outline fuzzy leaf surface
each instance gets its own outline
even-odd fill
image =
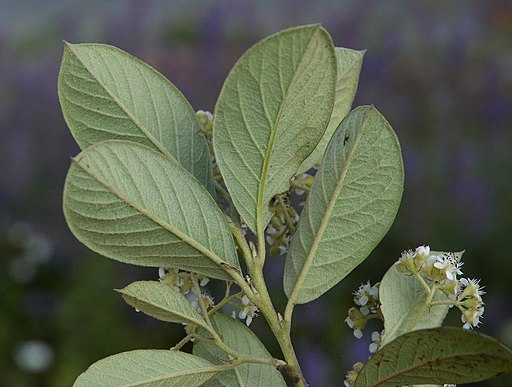
[[[121,139],[137,142],[151,147],[176,160],[212,192],[214,188],[210,158],[206,139],[199,134],[201,127],[194,111],[188,102],[178,89],[160,73],[142,61],[115,47],[99,44],[72,44],[66,43],[59,76],[58,88],[60,101],[64,117],[75,139],[83,150],[98,142],[113,139]]]
[[[305,172],[322,159],[328,144],[334,132],[341,122],[350,111],[356,92],[365,51],[360,51],[337,47],[336,46],[335,51],[337,62],[337,75],[335,101],[333,111],[327,128],[321,140],[309,157],[301,164],[297,173]]]
[[[403,165],[399,143],[390,125],[375,107],[359,107],[351,112],[337,129],[330,142],[322,164],[317,174],[286,257],[284,277],[284,289],[289,298],[293,295],[297,303],[304,303],[314,300],[338,283],[368,256],[389,229],[397,213],[403,190]]]
[[[309,155],[323,136],[332,112],[335,94],[336,62],[333,43],[327,32],[318,25],[288,29],[270,36],[249,49],[234,66],[224,84],[215,108],[213,134],[213,142],[218,164],[236,208],[251,230],[263,229],[270,219],[271,213],[268,208],[269,201],[276,194],[287,190],[291,179],[300,165]]]
[[[195,324],[206,327],[206,323],[199,313],[193,308],[188,300],[179,292],[165,284],[157,281],[137,281],[118,291],[126,302],[130,305],[148,315],[163,321],[179,323]]]
[[[122,262],[144,266],[179,268],[219,279],[230,278],[218,264],[225,262],[234,267],[239,268],[235,247],[223,214],[209,193],[195,178],[176,162],[145,146],[127,141],[110,140],[91,146],[74,159],[67,175],[64,192],[64,212],[68,225],[77,238],[88,247],[99,254]]]
[[[212,319],[212,324],[227,345],[243,355],[261,358],[271,359],[273,358],[255,334],[241,322],[223,313],[216,313]],[[224,372],[206,384],[205,385],[209,387],[227,387],[238,386],[242,387],[255,386],[287,386],[280,372],[276,370],[273,366],[261,364],[247,363],[239,366],[232,370]],[[195,341],[193,349],[193,353],[215,364],[222,364],[229,361],[228,354],[212,344],[204,341]],[[209,335],[203,329],[202,335]]]
[[[443,327],[412,332],[399,337],[378,351],[361,370],[355,383],[355,387],[384,386],[404,386],[422,384],[457,384],[478,382],[498,375],[505,372],[512,372],[512,351],[489,336],[458,328]]]
[[[430,328],[435,328],[441,326],[449,310],[449,305],[437,305],[429,307],[425,305],[427,294],[425,290],[414,276],[399,272],[396,267],[396,265],[392,265],[383,277],[379,289],[379,297],[381,304],[381,308],[384,318],[384,325],[385,333],[380,344],[383,346],[398,337],[412,330],[416,330]],[[433,297],[432,301],[447,300],[446,295],[439,290],[436,290]]]
[[[164,386],[175,387],[185,386],[189,387],[200,386],[219,372],[213,364],[201,358],[183,352],[164,350],[136,350],[117,354],[103,359],[93,364],[75,380],[74,387],[86,387],[93,386],[110,387],[133,386],[156,387]]]

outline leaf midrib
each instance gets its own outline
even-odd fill
[[[334,192],[332,196],[312,245],[309,253],[305,261],[299,276],[296,281],[290,297],[290,299],[297,301],[300,290],[305,280],[317,251],[333,210],[334,206],[342,188],[343,188],[343,184],[357,146],[358,146],[364,131],[370,114],[373,110],[373,108],[368,109],[356,138],[343,166],[343,170],[338,181]]]
[[[217,374],[224,371],[219,370],[220,366],[212,366],[210,367],[205,367],[189,369],[172,373],[170,374],[165,374],[154,378],[148,379],[138,382],[131,384],[127,384],[123,387],[131,387],[144,386],[150,383],[155,382],[164,381],[190,375],[209,373],[213,373]]]
[[[70,53],[74,55],[75,57],[89,74],[93,80],[97,82],[101,87],[114,101],[135,125],[151,142],[157,149],[167,157],[175,161],[177,161],[170,153],[151,133],[130,111],[110,90],[101,80],[96,77],[91,69],[83,62],[78,54],[73,50],[73,45],[66,43]]]
[[[110,192],[116,196],[122,201],[136,210],[146,217],[183,241],[193,248],[195,249],[218,265],[222,262],[221,258],[217,256],[214,252],[206,248],[184,233],[174,227],[133,202],[112,186],[101,179],[89,168],[81,163],[81,160],[77,160],[76,158],[72,158],[72,162],[76,164],[81,169],[90,176],[98,183],[104,187]]]
[[[319,31],[321,31],[318,26],[311,35],[298,63],[294,71],[292,78],[287,87],[286,91],[279,108],[274,124],[271,128],[271,135],[268,143],[267,144],[262,172],[258,187],[257,207],[256,208],[256,227],[258,233],[263,233],[263,211],[264,204],[263,201],[263,195],[266,183],[266,179],[275,138],[278,126],[282,117],[284,105],[291,87],[295,82],[299,72],[297,71],[304,61],[304,53],[307,52],[312,41]]]

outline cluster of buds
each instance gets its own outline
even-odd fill
[[[270,223],[266,230],[266,240],[270,247],[270,254],[274,256],[284,255],[288,249],[288,248],[291,237],[294,232],[299,219],[299,215],[290,203],[289,193],[283,193],[275,196],[271,201],[270,208],[274,213]]]
[[[159,281],[165,283],[170,287],[184,295],[194,308],[200,313],[202,312],[199,303],[199,299],[193,283],[193,278],[197,279],[200,287],[206,286],[209,282],[209,278],[203,275],[182,271],[178,269],[173,269],[159,268]],[[213,298],[205,291],[201,291],[200,295],[207,310],[211,309],[214,305]]]
[[[383,320],[383,317],[380,309],[379,292],[379,282],[372,286],[369,281],[365,284],[362,284],[354,293],[354,302],[357,306],[349,309],[348,316],[345,320],[349,327],[353,329],[354,336],[359,339],[363,337],[363,333],[362,331],[365,327],[368,320],[376,318]]]
[[[212,132],[213,126],[213,117],[212,113],[208,111],[198,110],[196,113],[198,119],[203,128],[203,132],[210,137]]]
[[[222,180],[222,176],[219,168],[216,162],[213,146],[212,140],[213,128],[213,117],[212,113],[208,111],[198,110],[196,113],[198,119],[202,127],[200,134],[206,138],[208,145],[211,158],[213,171],[213,175],[216,181],[220,183]]]
[[[404,251],[399,259],[395,264],[398,270],[405,273],[419,275],[426,281],[441,291],[453,302],[451,306],[457,306],[462,313],[463,328],[469,329],[478,326],[484,310],[484,304],[481,297],[484,293],[478,282],[480,281],[474,279],[458,278],[462,273],[461,268],[464,263],[460,262],[463,252],[455,253],[447,252],[449,253],[431,252],[429,246],[420,246],[414,250],[410,250]]]
[[[305,194],[307,192],[309,193],[314,180],[314,174],[304,173],[303,174],[297,175],[292,178],[290,183],[290,187],[291,191],[300,196]]]

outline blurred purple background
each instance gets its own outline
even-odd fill
[[[406,170],[406,185],[402,206],[390,232],[363,265],[321,299],[296,309],[294,334],[305,374],[311,386],[340,386],[344,374],[355,361],[367,359],[368,334],[358,342],[343,321],[351,302],[350,291],[368,279],[375,283],[404,249],[427,243],[435,250],[465,250],[465,275],[480,278],[486,287],[486,311],[481,329],[512,346],[512,307],[509,299],[512,241],[512,1],[305,1],[135,1],[5,1],[0,2],[0,136],[0,386],[68,386],[91,362],[113,353],[136,348],[170,348],[181,336],[180,328],[134,314],[112,290],[138,279],[156,279],[156,270],[134,268],[94,255],[76,241],[65,224],[61,208],[61,193],[70,158],[80,152],[63,121],[57,96],[57,78],[62,52],[62,40],[73,42],[98,42],[116,45],[156,67],[182,91],[195,109],[212,110],[224,79],[237,58],[256,41],[280,29],[300,24],[321,23],[332,35],[336,45],[357,49],[367,49],[355,105],[374,103],[394,127],[401,142]],[[279,276],[283,260],[276,258],[269,277],[278,306],[285,303]],[[480,385],[508,385],[511,380],[504,377]],[[267,330],[262,318],[253,322],[258,333]],[[453,326],[462,324],[456,312],[449,321]],[[264,337],[270,348],[277,348],[271,338]]]

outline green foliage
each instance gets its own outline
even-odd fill
[[[381,343],[382,345],[386,344],[405,333],[415,330],[440,327],[445,318],[449,309],[449,305],[443,305],[427,306],[426,302],[428,295],[418,281],[412,276],[405,275],[397,270],[396,265],[392,265],[384,276],[381,282],[379,290],[380,294],[381,310],[384,317],[384,323],[385,333]],[[432,301],[447,300],[446,295],[436,288]]]
[[[148,387],[164,386],[200,386],[218,372],[215,366],[206,360],[186,353],[166,350],[135,350],[114,355],[101,360],[90,366],[75,382],[74,387],[104,386],[109,387],[136,385]]]
[[[58,86],[60,102],[65,119],[75,139],[82,149],[99,142],[111,139],[120,139],[132,141],[152,147],[171,159],[175,159],[190,172],[212,192],[214,187],[207,144],[205,138],[199,135],[201,127],[191,106],[178,89],[162,75],[148,65],[115,47],[98,44],[81,44],[75,45],[66,43],[59,78]]]
[[[91,146],[74,159],[66,180],[64,192],[64,211],[68,225],[79,240],[96,252],[119,261],[145,266],[171,266],[223,279],[228,277],[218,265],[222,261],[238,268],[234,243],[228,231],[224,216],[206,190],[178,164],[145,146],[126,141],[110,140]]]
[[[213,115],[200,111],[201,122],[180,92],[157,71],[118,49],[102,45],[66,45],[59,80],[59,96],[66,121],[83,151],[73,160],[64,185],[64,214],[71,230],[90,249],[112,259],[136,265],[160,267],[160,281],[139,281],[119,290],[126,303],[159,320],[185,324],[186,336],[171,350],[143,350],[126,352],[98,361],[77,379],[76,385],[213,386],[285,386],[284,373],[295,386],[307,386],[290,338],[294,305],[315,300],[338,283],[369,255],[391,226],[396,215],[403,191],[403,164],[398,140],[389,123],[373,106],[360,107],[349,113],[354,97],[364,52],[335,48],[328,33],[317,24],[280,31],[255,45],[237,62],[225,82]],[[366,366],[358,365],[350,376],[351,385],[376,385],[478,381],[512,369],[511,352],[490,338],[457,329],[419,330],[441,326],[450,303],[462,311],[465,326],[476,327],[483,312],[482,292],[477,280],[457,281],[460,255],[447,253],[439,257],[423,246],[406,254],[385,275],[380,286],[362,285],[353,298],[358,306],[346,320],[359,338],[368,319],[384,319],[386,335],[373,339],[375,348],[382,347]],[[287,246],[293,234],[286,258],[283,282],[288,301],[283,315],[274,308],[263,274],[267,251],[281,253]],[[248,324],[261,312],[281,348],[284,360],[274,358],[248,326],[220,312],[226,304],[239,309],[238,317]],[[210,281],[206,276],[226,281],[225,296],[216,304],[203,287]],[[310,191],[300,219],[288,201],[292,190]],[[316,178],[301,173],[322,159]],[[193,355],[179,351],[189,340],[194,342]],[[245,237],[245,225],[256,235],[257,245]]]
[[[469,383],[484,380],[504,372],[512,372],[512,351],[488,336],[457,328],[434,328],[407,333],[390,343],[372,357],[362,369],[355,383],[355,387],[378,386],[389,386],[438,383],[442,384]]]
[[[365,259],[386,233],[394,220],[401,199],[403,187],[403,166],[399,144],[393,130],[381,114],[374,107],[359,107],[349,114],[334,134],[314,182],[300,221],[298,230],[293,239],[286,260],[284,279],[284,287],[288,297],[296,297],[298,303],[305,303],[316,299],[341,280]]]
[[[118,291],[126,302],[130,305],[146,314],[163,321],[187,324],[194,324],[205,327],[206,323],[199,313],[196,311],[182,294],[163,283],[154,281],[137,281]]]
[[[268,37],[247,51],[235,65],[228,76],[220,93],[214,116],[213,141],[219,167],[236,208],[251,230],[261,232],[268,223],[272,215],[268,208],[268,203],[275,194],[289,190],[289,182],[301,164],[317,145],[324,133],[332,111],[335,97],[336,61],[333,44],[329,35],[322,27],[314,25],[286,30]]]
[[[241,354],[251,356],[272,360],[272,357],[254,333],[242,323],[222,313],[216,313],[212,319],[212,323],[215,329],[223,339],[224,343]],[[281,374],[272,365],[258,364],[242,364],[234,369],[221,374],[213,380],[205,385],[212,387],[223,386],[227,387],[238,386],[287,386]],[[229,355],[217,346],[207,341],[198,341],[194,343],[193,352],[194,355],[199,356],[216,364],[223,364],[229,362]],[[200,330],[200,333],[207,334],[204,330]]]
[[[317,163],[321,161],[330,140],[335,130],[350,111],[356,92],[361,68],[365,51],[358,51],[344,48],[336,47],[335,51],[337,62],[337,70],[336,87],[334,107],[329,123],[325,132],[319,143],[308,158],[303,162],[299,168],[298,173],[305,172]]]

